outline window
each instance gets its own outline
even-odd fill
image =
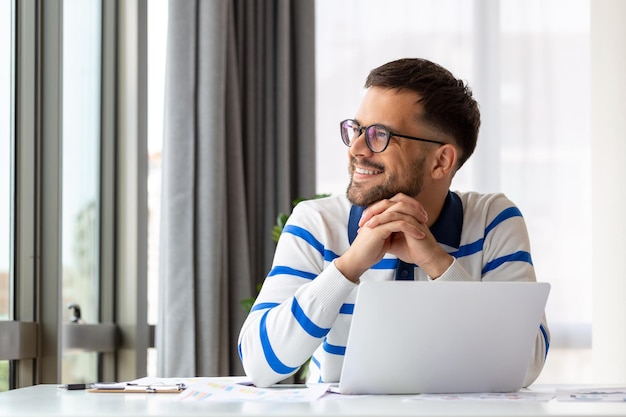
[[[590,240],[575,237],[591,233],[591,210],[590,109],[582,103],[590,103],[589,0],[511,1],[492,2],[455,0],[435,1],[393,0],[384,2],[355,0],[316,0],[317,126],[318,144],[317,179],[318,192],[344,193],[348,177],[345,147],[338,136],[338,121],[353,116],[359,106],[364,81],[370,69],[390,60],[407,56],[420,56],[442,64],[459,77],[469,81],[481,106],[483,123],[476,152],[458,174],[452,189],[504,192],[520,207],[528,225],[538,280],[551,282],[552,290],[546,312],[552,335],[552,347],[541,379],[550,382],[581,382],[591,380],[591,285]]]
[[[0,276],[9,275],[0,280],[0,333],[12,343],[0,344],[0,389],[26,386],[39,383],[86,382],[97,380],[130,380],[146,374],[145,361],[149,336],[145,312],[145,266],[143,261],[145,230],[139,226],[146,217],[145,204],[137,202],[145,190],[145,156],[138,153],[145,148],[145,99],[142,95],[146,64],[142,54],[145,49],[145,2],[103,2],[99,0],[51,0],[44,3],[0,0],[0,56],[12,59],[0,59],[0,88],[11,93],[0,96]],[[71,324],[73,318],[89,325]],[[12,361],[8,376],[6,359]],[[119,338],[124,339],[124,348],[119,347]]]

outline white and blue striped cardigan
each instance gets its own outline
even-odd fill
[[[242,327],[239,337],[239,354],[248,377],[258,386],[267,386],[288,378],[311,356],[308,380],[312,382],[335,382],[339,380],[356,293],[357,285],[346,279],[335,267],[333,261],[347,250],[356,233],[363,208],[350,205],[345,195],[305,201],[296,206],[285,227],[278,243],[272,267],[250,313]],[[455,258],[453,264],[437,281],[463,280],[486,281],[536,281],[526,226],[519,209],[502,194],[489,194],[450,192],[440,215],[431,231],[443,248]],[[382,260],[361,276],[360,280],[384,281],[398,279],[430,280],[428,276],[416,265],[407,264],[387,254]],[[532,383],[541,372],[549,346],[549,332],[544,318],[537,335],[534,355],[527,372],[525,385]]]

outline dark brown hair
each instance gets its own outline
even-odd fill
[[[480,111],[469,87],[464,81],[455,78],[451,72],[439,65],[425,59],[411,58],[406,58],[390,62],[372,70],[366,79],[365,88],[378,87],[401,90],[408,90],[418,93],[422,98],[418,101],[423,105],[425,121],[440,131],[453,137],[461,151],[459,156],[458,167],[461,167],[474,151],[480,126]]]

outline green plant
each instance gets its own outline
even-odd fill
[[[251,309],[255,301],[256,297],[249,297],[240,301],[240,303],[244,309],[245,311],[249,312]],[[256,289],[257,287],[257,294],[259,290],[260,292],[261,284],[257,284]]]
[[[0,361],[0,392],[7,391],[8,391],[9,387],[8,388],[9,372],[9,361]]]

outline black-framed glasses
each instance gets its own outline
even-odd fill
[[[350,147],[354,141],[365,132],[365,140],[368,147],[372,152],[377,153],[383,152],[388,146],[390,138],[394,136],[414,140],[442,145],[444,145],[444,142],[404,135],[392,132],[382,125],[376,124],[365,127],[360,125],[356,120],[351,119],[347,119],[340,122],[340,128],[342,141],[346,146]]]

